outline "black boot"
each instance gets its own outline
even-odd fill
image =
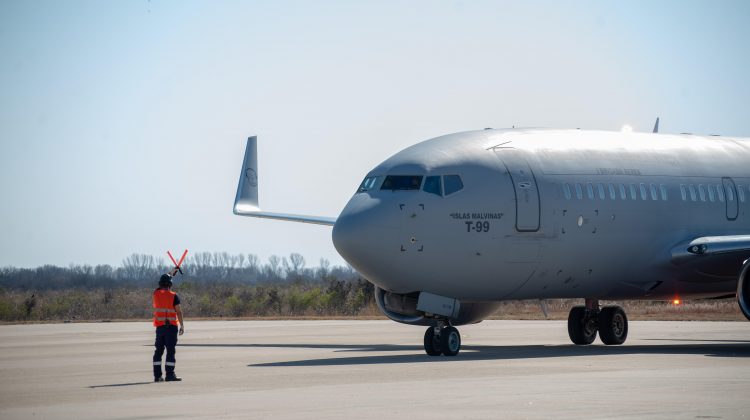
[[[177,377],[174,373],[168,373],[165,380],[168,382],[171,381],[182,381],[182,379],[181,377]]]
[[[154,382],[161,382],[165,380],[160,376],[154,378]]]

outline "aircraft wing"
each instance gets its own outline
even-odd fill
[[[294,214],[266,212],[260,210],[258,199],[258,176],[257,153],[257,137],[253,136],[248,138],[243,164],[239,180],[233,211],[235,215],[290,221],[313,224],[333,226],[336,221],[335,217],[314,216]]]
[[[750,258],[750,235],[729,235],[725,236],[711,236],[699,237],[680,244],[672,249],[672,263],[678,266],[683,266],[711,276],[720,277],[737,277],[744,261]]]

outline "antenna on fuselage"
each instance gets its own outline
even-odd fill
[[[657,117],[652,133],[658,133],[659,127],[659,117]]]

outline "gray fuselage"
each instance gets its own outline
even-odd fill
[[[332,234],[335,247],[345,260],[381,289],[401,294],[428,292],[465,301],[492,301],[529,298],[670,299],[677,297],[716,297],[735,293],[741,262],[736,255],[700,268],[679,264],[679,249],[696,237],[750,234],[750,219],[745,215],[750,197],[750,171],[746,170],[750,152],[745,141],[735,138],[571,130],[516,130],[483,130],[453,134],[422,142],[399,152],[369,172],[364,186],[353,196],[336,221]],[[448,182],[455,191],[457,178],[463,187],[448,195]],[[411,178],[419,186],[398,184]]]

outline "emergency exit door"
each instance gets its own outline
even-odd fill
[[[506,148],[495,149],[496,154],[501,160],[509,172],[512,182],[515,194],[516,210],[516,230],[523,232],[535,232],[539,230],[540,226],[540,203],[538,187],[533,173],[529,165],[522,152],[516,149]]]
[[[738,216],[738,197],[734,181],[730,178],[724,177],[722,181],[725,192],[726,212],[726,216],[728,220],[736,220]]]

